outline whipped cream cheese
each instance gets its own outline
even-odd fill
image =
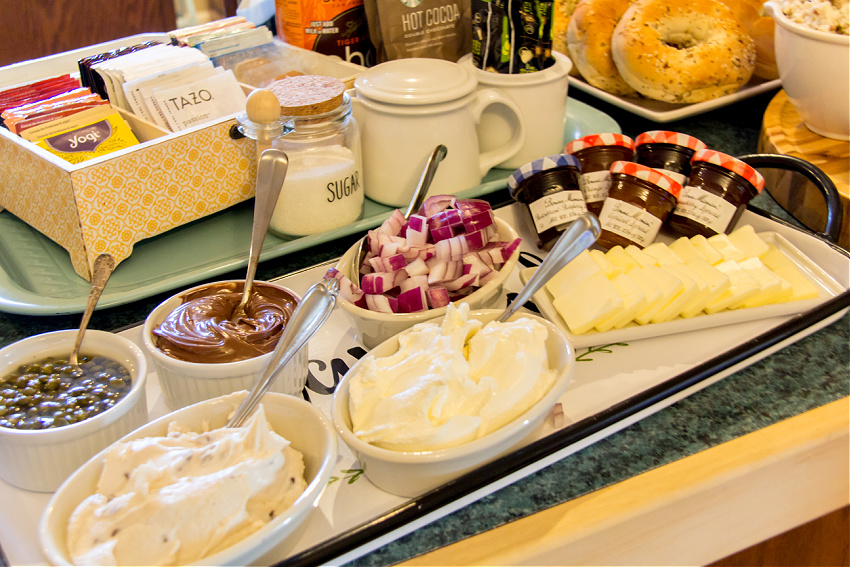
[[[493,432],[520,416],[544,396],[553,385],[557,374],[549,367],[546,348],[547,328],[535,320],[525,317],[504,323],[491,322],[485,325],[469,317],[469,304],[462,303],[457,307],[450,303],[442,323],[429,322],[417,324],[399,337],[399,350],[390,356],[379,358],[369,354],[363,360],[349,387],[349,407],[354,434],[364,441],[386,449],[402,451],[431,451],[460,445]]]
[[[83,500],[70,517],[67,540],[68,550],[76,565],[180,565],[194,562],[222,550],[252,534],[289,508],[306,487],[302,455],[270,427],[261,404],[258,410],[242,427],[217,429],[201,433],[184,431],[178,423],[171,423],[166,437],[149,437],[116,444],[106,454],[96,493]]]

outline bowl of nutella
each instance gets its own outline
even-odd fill
[[[575,367],[575,352],[567,336],[552,323],[534,314],[516,314],[504,323],[495,321],[502,311],[494,309],[471,310],[467,303],[450,304],[444,318],[420,323],[378,345],[352,367],[338,385],[332,401],[331,417],[338,434],[357,456],[367,478],[381,490],[406,497],[416,497],[511,452],[538,434],[568,385]]]
[[[50,565],[268,565],[287,553],[300,538],[336,465],[338,440],[329,420],[320,409],[297,397],[268,392],[255,412],[240,427],[226,427],[229,418],[248,394],[244,391],[200,402],[165,415],[129,433],[88,460],[59,487],[40,518],[39,539]]]
[[[241,298],[244,280],[229,280],[200,285],[178,293],[164,301],[149,314],[143,328],[143,343],[154,364],[167,406],[172,409],[177,409],[200,401],[241,390],[250,389],[263,372],[280,337],[300,299],[292,290],[269,282],[256,281],[243,317],[232,321],[232,315]],[[270,390],[297,396],[304,387],[307,374],[308,353],[305,347],[286,365]]]

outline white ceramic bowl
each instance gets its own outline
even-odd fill
[[[353,366],[341,381],[332,399],[331,416],[334,426],[342,439],[357,456],[367,478],[378,487],[388,492],[407,497],[415,497],[479,467],[517,448],[532,438],[568,385],[575,368],[575,352],[568,338],[551,322],[530,314],[517,314],[512,319],[522,316],[532,317],[546,326],[549,332],[546,344],[550,367],[557,370],[558,375],[550,391],[524,414],[498,430],[466,444],[436,451],[406,452],[384,449],[362,441],[352,433],[349,409],[349,391],[350,379],[360,368],[363,358]],[[398,351],[398,337],[396,336],[375,347],[369,354],[378,357],[388,356]],[[501,310],[485,309],[470,312],[470,318],[488,322],[494,320],[501,314]]]
[[[337,458],[337,438],[329,420],[321,411],[302,399],[279,393],[267,393],[262,400],[267,418],[275,431],[291,442],[291,446],[303,454],[307,487],[291,508],[243,540],[220,552],[205,558],[197,563],[204,565],[235,565],[268,564],[281,558],[297,540],[300,530],[328,482]],[[81,501],[94,492],[103,464],[103,452],[88,461],[61,486],[51,499],[42,516],[39,529],[39,537],[45,555],[52,565],[71,565],[65,542],[68,518]],[[125,436],[121,441],[165,434],[169,423],[177,420],[200,432],[206,422],[210,428],[222,427],[248,392],[238,392],[230,395],[204,401],[168,414]]]
[[[80,352],[102,355],[121,363],[129,370],[133,384],[130,392],[107,411],[76,423],[60,427],[40,430],[22,430],[0,427],[0,477],[11,484],[28,490],[46,492],[54,491],[70,474],[95,454],[119,438],[147,422],[148,417],[145,390],[147,370],[146,359],[140,348],[124,337],[104,331],[86,330]],[[23,339],[0,350],[0,367],[5,375],[14,371],[19,365],[40,360],[46,357],[71,354],[78,330],[63,330],[38,335]]]
[[[193,287],[174,295],[157,306],[146,319],[143,329],[143,345],[153,361],[166,404],[170,409],[178,409],[208,399],[242,390],[250,390],[255,382],[260,378],[273,353],[268,353],[258,357],[230,363],[199,363],[180,360],[167,355],[155,346],[152,331],[178,306],[183,303],[182,297],[199,289],[226,282],[213,282]],[[307,381],[308,344],[286,365],[269,390],[299,396]],[[299,302],[301,297],[288,288],[269,282],[256,282],[284,290]],[[243,280],[227,280],[231,282]]]
[[[850,36],[811,29],[792,21],[782,13],[781,2],[765,2],[765,13],[772,17],[776,23],[774,40],[777,67],[782,85],[787,95],[809,129],[822,136],[842,140],[850,140]]]
[[[337,305],[344,311],[355,328],[360,339],[367,348],[372,348],[417,323],[444,316],[446,311],[446,307],[414,313],[381,313],[358,307],[339,295]],[[504,282],[513,270],[518,260],[520,250],[516,250],[509,260],[503,265],[497,277],[463,299],[473,309],[481,309],[490,307],[499,299]],[[343,254],[337,264],[336,269],[349,276],[358,246],[356,243]],[[499,241],[512,241],[519,236],[515,229],[497,217],[495,221],[498,228]]]

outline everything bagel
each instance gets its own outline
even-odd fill
[[[638,94],[621,76],[612,58],[611,41],[615,26],[631,5],[632,0],[582,0],[577,6],[570,20],[567,30],[567,44],[570,56],[576,68],[588,83],[609,93],[626,96]]]
[[[704,101],[735,92],[749,81],[755,66],[755,44],[742,25],[727,6],[717,0],[679,0],[669,3],[665,0],[638,0],[630,6],[617,25],[612,36],[612,57],[621,76],[633,89],[650,98],[675,103],[691,103]]]

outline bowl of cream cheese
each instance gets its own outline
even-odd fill
[[[40,521],[39,536],[43,551],[52,565],[182,565],[187,564],[220,565],[268,564],[282,557],[291,548],[328,482],[337,458],[337,438],[330,421],[321,411],[301,398],[273,392],[266,393],[257,411],[239,428],[225,428],[226,422],[248,393],[243,391],[197,403],[161,417],[128,434],[90,459],[61,485],[48,504]]]
[[[567,336],[549,321],[531,314],[516,314],[503,324],[495,321],[502,311],[489,309],[471,311],[467,303],[451,304],[442,319],[420,323],[378,345],[352,367],[339,384],[332,400],[331,419],[341,438],[358,457],[366,477],[381,490],[407,497],[416,497],[508,453],[530,440],[539,430],[568,385],[575,367],[575,352]]]

